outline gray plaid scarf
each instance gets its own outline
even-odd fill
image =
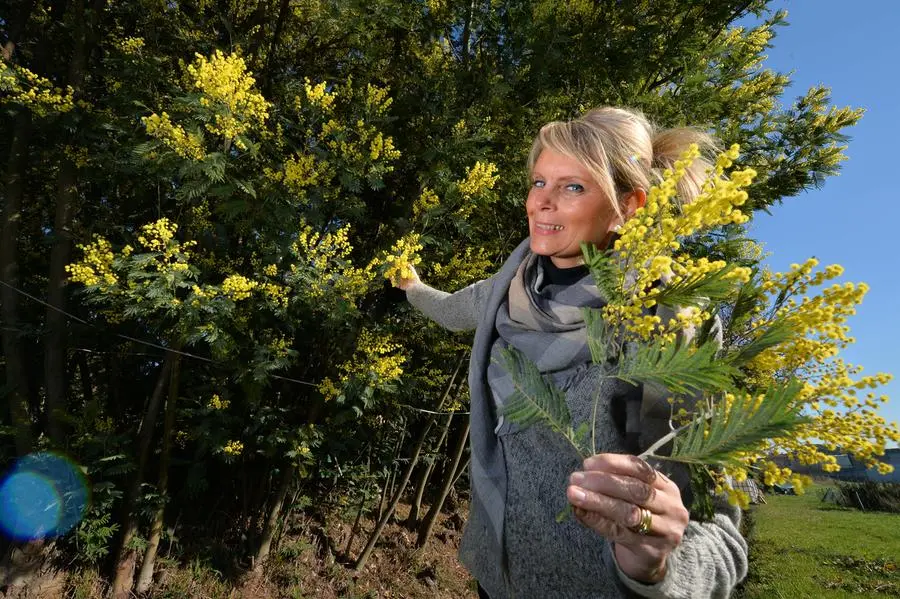
[[[531,254],[527,238],[512,254],[494,279],[484,316],[476,334],[471,358],[469,379],[472,411],[471,422],[471,443],[472,517],[486,525],[496,546],[490,553],[501,561],[501,570],[507,572],[503,533],[507,477],[502,447],[497,435],[512,431],[514,426],[498,417],[500,407],[513,391],[511,379],[501,367],[490,360],[500,349],[512,346],[520,350],[564,391],[591,360],[582,311],[583,307],[601,307],[604,302],[590,275],[571,285],[542,285],[544,276],[538,255]]]

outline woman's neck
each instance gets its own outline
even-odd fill
[[[581,264],[560,267],[553,262],[552,258],[545,256],[541,256],[542,265],[545,276],[545,282],[551,284],[556,284],[565,285],[572,284],[580,280],[588,273],[588,269],[583,263]]]

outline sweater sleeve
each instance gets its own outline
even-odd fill
[[[619,567],[614,557],[609,560],[614,566],[620,581],[635,595],[652,599],[727,599],[736,585],[748,573],[747,544],[739,532],[740,512],[739,508],[729,505],[724,498],[716,498],[717,510],[712,520],[705,522],[691,521],[686,530],[682,542],[668,557],[666,574],[662,581],[651,585],[645,584],[628,577]]]
[[[435,289],[423,283],[415,285],[407,290],[407,298],[409,302],[426,316],[441,326],[452,331],[463,331],[475,329],[483,314],[490,289],[491,278],[474,283],[452,294]]]

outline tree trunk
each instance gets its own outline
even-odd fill
[[[262,71],[258,70],[261,79],[260,83],[260,87],[264,95],[268,96],[271,91],[271,71],[272,57],[276,51],[282,34],[287,16],[290,6],[290,0],[281,0],[274,30],[265,59],[265,65]]]
[[[143,475],[150,452],[150,446],[157,416],[176,356],[176,354],[169,352],[163,364],[154,390],[149,402],[138,432],[138,464],[122,509],[122,535],[116,560],[114,580],[109,592],[112,599],[129,599],[131,595],[135,562],[135,554],[130,545],[138,529],[138,520],[134,510],[140,491]]]
[[[157,489],[160,499],[151,527],[151,531],[139,574],[136,587],[137,594],[142,595],[148,592],[152,584],[155,561],[162,535],[168,487],[168,472],[169,468],[179,389],[180,359],[176,357],[172,368],[165,413],[162,452],[160,459],[159,477]]]
[[[360,502],[356,517],[353,525],[352,525],[347,544],[344,551],[344,555],[349,558],[352,552],[352,546],[356,536],[359,532],[361,520],[365,507],[365,497],[364,495]]]
[[[51,442],[57,446],[63,446],[65,441],[66,383],[66,318],[62,311],[66,308],[65,268],[71,257],[71,220],[78,200],[77,175],[77,166],[67,154],[59,165],[53,235],[53,245],[51,250],[47,292],[46,330],[44,342],[47,432]],[[74,44],[68,70],[68,83],[78,94],[83,86],[87,65],[88,46],[92,28],[86,21],[86,11],[85,0],[76,0],[74,7]],[[103,2],[98,0],[94,4],[94,19]],[[72,142],[75,137],[74,133],[70,137]]]
[[[418,521],[425,490],[431,474],[433,472],[436,458],[436,457],[424,467],[422,474],[417,483],[415,494],[413,499],[408,517],[404,524],[411,529],[415,527]],[[452,422],[452,415],[448,415],[440,437],[435,445],[434,453],[438,454],[445,440]]]
[[[440,513],[444,502],[455,480],[455,475],[465,449],[468,438],[470,425],[468,419],[465,425],[461,430],[457,440],[454,459],[452,466],[447,469],[442,487],[438,497],[431,507],[420,528],[416,544],[418,548],[424,546],[431,533],[438,516]]]
[[[471,461],[471,454],[466,457],[465,461],[461,462],[455,471],[451,485],[451,489],[455,487],[459,479],[464,473],[466,469],[469,465]]]
[[[279,486],[275,500],[272,505],[262,533],[259,547],[254,560],[254,569],[260,568],[269,556],[273,539],[277,529],[284,502],[294,475],[294,466],[289,464],[283,467]]]
[[[380,521],[384,513],[386,498],[393,496],[393,488],[397,470],[397,460],[395,459],[390,472],[381,493],[378,506],[377,519]],[[401,432],[395,452],[395,456],[399,458],[403,445],[407,428],[407,422],[404,418],[403,423],[403,428]]]
[[[428,433],[434,421],[432,419],[424,426],[414,447],[408,464],[387,508],[371,534],[365,547],[354,565],[354,569],[358,571],[363,568],[382,532],[384,527],[390,519],[394,512],[406,487],[426,441]]]
[[[426,486],[434,467],[434,459],[424,467],[422,474],[417,483],[414,498],[411,504],[410,511],[404,525],[411,529],[414,528],[418,520],[421,508],[421,504]],[[454,387],[456,379],[468,353],[462,353],[460,356],[446,389],[439,403],[438,411],[443,409]],[[452,414],[447,416],[447,421],[437,442],[434,447],[434,452],[438,453],[448,433],[452,420]]]
[[[396,464],[394,464],[389,474],[382,487],[378,505],[377,515],[377,519],[381,520],[383,514],[385,509],[385,503],[389,495],[389,491],[392,486],[394,477],[396,473]]]
[[[77,168],[69,158],[64,158],[59,167],[58,180],[58,192],[54,225],[54,242],[51,250],[47,292],[46,329],[44,340],[44,374],[46,395],[47,433],[52,443],[59,448],[65,443],[66,387],[66,340],[67,325],[66,316],[61,312],[66,306],[65,282],[66,278],[65,267],[70,260],[71,248],[71,238],[70,227],[72,212],[78,194],[77,185]]]
[[[18,272],[18,228],[22,217],[21,213],[31,120],[28,112],[23,110],[16,117],[5,179],[2,231],[0,238],[0,290],[0,317],[5,325],[2,334],[6,373],[6,398],[9,408],[11,422],[15,430],[15,445],[18,455],[24,455],[30,451],[33,438],[31,416],[29,412],[29,401],[28,382],[20,338],[18,312],[19,295],[16,289],[19,285]]]

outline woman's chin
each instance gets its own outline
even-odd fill
[[[551,256],[561,251],[563,246],[557,240],[549,239],[543,236],[533,236],[530,237],[530,248],[533,253],[546,256]]]

